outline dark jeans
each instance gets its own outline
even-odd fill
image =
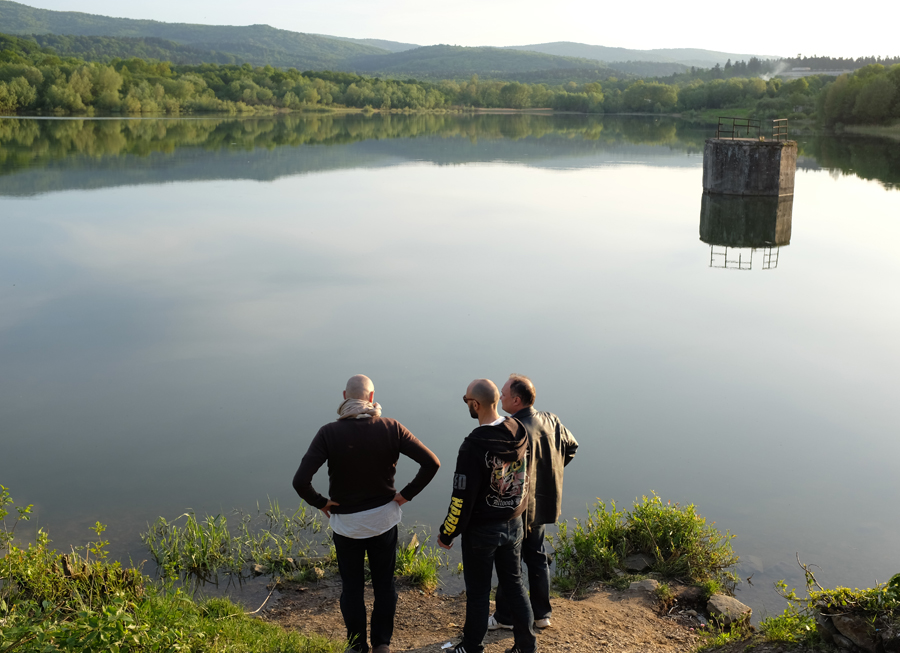
[[[545,524],[535,525],[532,530],[523,540],[521,556],[523,561],[527,568],[530,597],[530,602],[535,620],[550,618],[552,610],[550,603],[550,579],[549,568],[550,556],[545,550]],[[498,587],[496,594],[496,608],[494,614],[495,619],[501,624],[512,624],[512,615],[508,604],[503,593],[502,588]]]
[[[468,653],[482,653],[483,641],[487,631],[492,573],[495,565],[499,582],[512,613],[513,630],[515,643],[523,653],[532,653],[536,648],[536,640],[533,628],[533,613],[521,578],[521,545],[523,537],[523,529],[521,517],[509,521],[467,526],[462,536],[462,552],[467,599],[466,614],[462,643]]]
[[[340,606],[350,644],[355,650],[365,653],[369,650],[366,638],[367,624],[364,596],[365,573],[364,568],[364,558],[367,553],[374,594],[374,605],[371,620],[371,647],[390,644],[393,631],[397,597],[394,580],[399,529],[395,526],[381,535],[363,539],[354,539],[333,533],[333,538],[342,584]]]

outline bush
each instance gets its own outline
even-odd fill
[[[551,538],[555,548],[557,579],[565,585],[578,587],[594,581],[612,580],[616,578],[626,555],[643,552],[654,560],[650,571],[664,578],[692,584],[715,583],[725,592],[732,593],[738,579],[731,569],[739,561],[731,546],[732,535],[721,533],[695,512],[695,505],[681,506],[663,502],[657,495],[636,502],[631,512],[617,510],[615,503],[609,508],[600,501],[584,522],[576,519],[573,529],[565,522],[560,524],[558,534]]]
[[[12,501],[6,488],[0,486],[0,553],[5,553],[0,564],[0,651],[95,653],[134,651],[173,653],[184,651],[227,651],[299,653],[338,653],[346,648],[346,642],[306,636],[254,618],[229,600],[220,598],[197,602],[171,584],[156,585],[138,571],[106,560],[105,541],[101,539],[63,556],[50,548],[47,534],[39,530],[36,542],[24,550],[12,544],[17,523],[30,518],[31,506],[17,509],[18,516],[11,525],[5,521]],[[99,539],[105,528],[98,523],[94,529]]]

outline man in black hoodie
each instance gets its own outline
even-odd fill
[[[511,608],[515,644],[507,653],[533,653],[536,649],[532,609],[521,578],[521,549],[524,533],[522,518],[527,502],[527,433],[516,419],[500,417],[496,409],[500,395],[495,384],[488,379],[477,379],[470,384],[463,398],[472,417],[478,419],[480,425],[466,437],[459,450],[449,511],[440,528],[438,543],[445,549],[451,548],[455,537],[463,533],[462,552],[467,600],[463,639],[450,653],[483,653],[489,610],[492,573],[495,565],[499,582]]]

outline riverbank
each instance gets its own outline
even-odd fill
[[[660,604],[653,593],[645,590],[617,590],[598,584],[577,598],[556,597],[551,600],[553,610],[552,627],[538,631],[538,648],[543,651],[565,651],[569,653],[592,653],[599,651],[622,653],[670,653],[694,650],[701,641],[699,621],[679,609],[674,609],[671,614],[661,613]],[[446,642],[459,642],[465,617],[465,594],[429,593],[407,586],[400,588],[392,647],[394,651],[438,653]],[[335,580],[325,580],[311,585],[287,584],[276,604],[260,614],[262,618],[292,631],[338,639],[346,636],[339,607],[340,583]],[[513,645],[512,631],[502,630],[489,631],[484,645],[486,653],[502,653]],[[367,610],[371,611],[373,598],[371,588],[366,589]]]

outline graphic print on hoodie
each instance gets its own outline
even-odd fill
[[[521,503],[525,493],[526,473],[525,459],[511,462],[503,460],[487,451],[485,455],[485,465],[491,470],[490,481],[490,486],[485,498],[488,505],[494,508],[516,507]]]
[[[439,539],[448,546],[453,538],[464,532],[469,523],[476,524],[508,521],[522,514],[526,506],[528,445],[527,434],[522,424],[512,418],[506,418],[501,424],[479,426],[466,437],[459,450],[454,478],[452,499],[448,513],[440,528]]]

